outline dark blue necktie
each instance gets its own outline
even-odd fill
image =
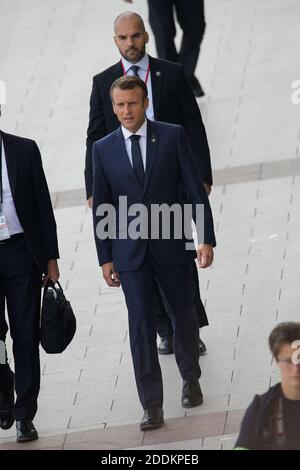
[[[134,76],[135,76],[139,77],[138,72],[138,71],[140,67],[135,65],[131,66],[130,68],[133,72]]]
[[[144,169],[142,155],[139,142],[140,136],[141,135],[132,135],[130,136],[131,144],[132,163],[133,169],[134,171],[141,184],[144,185],[145,172]]]

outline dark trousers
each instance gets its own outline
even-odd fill
[[[13,352],[15,367],[15,380],[16,402],[14,408],[14,412],[16,420],[33,418],[37,410],[37,399],[40,387],[39,332],[41,285],[42,274],[33,259],[29,251],[23,235],[17,235],[6,241],[0,243],[0,340],[5,342],[8,326],[5,317],[5,300],[6,300],[11,337],[13,341]],[[4,388],[0,390],[5,393],[5,387],[11,386],[11,372],[8,364],[1,364],[0,369],[0,382]]]
[[[157,53],[159,58],[181,63],[189,80],[192,80],[196,66],[205,29],[204,4],[204,0],[148,0],[149,12],[149,21],[155,37]],[[183,32],[182,42],[179,53],[177,52],[174,41],[176,33],[174,18],[174,9],[175,7],[178,22]]]
[[[154,299],[154,311],[156,319],[156,325],[157,331],[160,337],[173,336],[173,329],[171,317],[168,313],[168,309],[167,302],[164,298],[163,294],[160,290],[159,286],[157,284]],[[201,328],[208,325],[208,321],[205,309],[202,302],[200,295],[199,285],[198,270],[195,261],[192,266],[193,286],[193,305],[198,321],[198,327]]]
[[[156,325],[154,312],[154,300],[156,285],[157,280],[168,301],[169,311],[172,312],[172,320],[174,327],[174,348],[176,361],[181,375],[184,380],[197,380],[201,374],[199,363],[198,332],[198,325],[192,301],[193,282],[191,265],[171,266],[159,266],[149,254],[140,269],[133,272],[123,272],[119,273],[128,311],[130,343],[136,382],[140,401],[144,409],[157,406],[161,408],[163,401],[163,390],[161,370],[159,364],[156,340]]]

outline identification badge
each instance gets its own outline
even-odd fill
[[[10,236],[7,224],[6,219],[3,213],[0,212],[0,241],[3,240],[9,239],[10,237]]]

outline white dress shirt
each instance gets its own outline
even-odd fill
[[[141,151],[144,169],[146,172],[146,158],[147,136],[147,121],[146,118],[142,126],[137,130],[138,131],[134,134],[122,126],[122,130],[125,141],[126,150],[132,167],[133,164],[132,162],[131,143],[130,136],[133,135],[140,135],[139,143]]]
[[[149,57],[146,53],[143,58],[138,62],[134,64],[130,62],[123,58],[122,57],[122,62],[126,75],[134,75],[133,71],[130,68],[134,65],[139,66],[138,75],[144,82],[146,79],[149,66]],[[148,108],[146,112],[147,118],[154,121],[154,115],[153,98],[152,94],[151,73],[149,68],[148,80],[147,78],[147,84],[149,104]]]
[[[11,236],[18,233],[22,233],[23,229],[18,218],[13,200],[9,181],[8,176],[6,160],[5,155],[5,151],[4,146],[2,140],[2,190],[3,202],[2,207],[2,211],[5,217],[9,233]]]

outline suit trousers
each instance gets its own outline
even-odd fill
[[[5,302],[6,300],[10,332],[13,343],[13,352],[15,367],[15,380],[16,402],[14,408],[15,419],[33,419],[37,410],[37,399],[40,387],[39,332],[41,291],[42,274],[36,264],[28,248],[23,234],[19,234],[6,241],[0,243],[0,340],[5,342],[8,326],[5,317]],[[11,372],[8,364],[1,364],[0,369],[0,383],[11,386]]]
[[[168,336],[173,336],[172,315],[169,315],[168,310],[167,302],[163,294],[160,290],[159,286],[157,284],[156,292],[154,298],[154,311],[156,319],[156,326],[158,334],[162,338]],[[200,296],[199,283],[198,270],[195,261],[192,266],[193,284],[193,305],[197,316],[198,322],[198,327],[201,328],[209,325],[208,320],[205,309]]]
[[[162,407],[163,401],[163,390],[161,370],[159,364],[156,340],[156,326],[155,317],[153,313],[156,282],[158,282],[168,302],[169,310],[172,314],[172,322],[174,326],[174,349],[176,361],[183,380],[197,380],[201,374],[199,363],[198,330],[198,324],[192,301],[193,285],[191,264],[176,266],[162,266],[156,263],[149,251],[142,265],[137,271],[119,272],[122,288],[124,293],[128,311],[130,344],[136,383],[140,401],[143,408]]]
[[[157,53],[159,58],[181,63],[189,80],[193,78],[200,50],[200,46],[203,38],[205,29],[204,4],[204,0],[148,0],[149,12],[149,21],[155,37]],[[174,9],[175,7],[178,22],[183,32],[182,41],[179,53],[177,52],[174,40],[176,32],[174,17]]]

